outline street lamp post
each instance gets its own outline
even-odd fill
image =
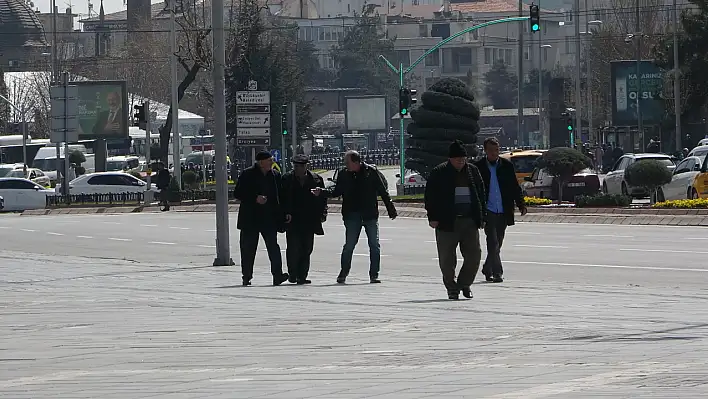
[[[182,187],[181,175],[180,152],[179,123],[179,102],[178,93],[177,70],[177,47],[175,14],[179,11],[177,5],[177,0],[166,0],[170,14],[170,19],[169,24],[170,30],[169,34],[170,48],[171,99],[173,143],[173,162],[174,170],[173,175],[180,188]]]
[[[586,48],[587,76],[587,81],[586,85],[588,106],[588,128],[589,138],[592,142],[594,136],[593,131],[593,111],[592,107],[593,103],[592,98],[592,85],[591,64],[592,56]],[[594,33],[590,29],[591,26],[597,26],[602,25],[603,22],[599,20],[595,20],[586,22],[586,34],[591,35]],[[587,0],[586,3],[587,6]]]
[[[678,17],[677,4],[676,0],[673,0],[673,49],[674,71],[674,80],[673,84],[674,98],[675,126],[675,130],[676,152],[681,151],[682,138],[681,133],[681,118],[680,77],[678,42]]]
[[[456,33],[441,41],[421,55],[418,59],[405,69],[401,63],[398,69],[383,55],[378,55],[393,72],[399,75],[399,93],[401,88],[403,90],[404,76],[412,70],[430,54],[451,41],[465,34],[491,25],[514,22],[525,21],[530,17],[510,17],[486,22],[467,28]],[[400,125],[401,161],[401,183],[403,183],[404,175],[405,151],[404,142],[405,140],[403,115],[399,114],[400,118]]]
[[[545,146],[545,136],[543,126],[543,115],[542,111],[543,103],[543,72],[544,62],[543,53],[544,49],[551,48],[552,46],[547,44],[545,45],[542,44],[542,34],[544,33],[539,33],[539,65],[538,88],[538,119],[539,132],[544,142],[544,148]]]

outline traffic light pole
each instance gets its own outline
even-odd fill
[[[146,206],[150,205],[152,201],[151,180],[152,169],[151,166],[151,133],[150,108],[149,101],[145,101],[144,104],[145,119],[146,121],[145,125],[146,135],[146,145],[145,149],[146,159],[146,170],[150,173],[147,173],[146,179],[147,185],[147,189],[144,198]]]
[[[432,47],[423,54],[414,62],[404,70],[402,63],[398,69],[383,55],[378,55],[394,73],[399,74],[399,91],[404,88],[404,75],[410,72],[430,54],[448,43],[465,34],[491,25],[514,22],[529,20],[529,17],[520,17],[505,18],[486,22],[467,28],[441,41]],[[401,165],[400,170],[401,184],[404,184],[405,180],[404,171],[405,173],[405,142],[404,121],[403,117],[399,111],[400,121],[400,159]]]

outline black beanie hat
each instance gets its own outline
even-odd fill
[[[256,161],[260,161],[272,158],[272,154],[269,152],[264,150],[259,152],[256,155]]]
[[[455,140],[449,147],[449,158],[467,157],[468,155],[467,151],[465,147],[464,143],[459,140]]]

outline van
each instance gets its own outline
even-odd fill
[[[116,156],[107,158],[106,167],[106,172],[119,171],[127,171],[131,170],[136,169],[140,166],[140,162],[138,156]]]
[[[57,181],[57,168],[56,147],[52,146],[47,146],[39,149],[32,163],[32,167],[39,169],[45,173],[53,183]],[[86,170],[86,173],[91,173],[95,171],[95,154],[88,154],[85,146],[81,144],[71,144],[68,146],[70,152],[77,151],[84,153],[86,160],[82,165]],[[63,144],[60,148],[60,154],[59,163],[60,167],[63,167],[64,157],[65,153]]]

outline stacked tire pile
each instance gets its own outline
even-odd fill
[[[407,128],[410,137],[406,151],[406,168],[416,171],[427,178],[431,169],[448,159],[448,147],[455,139],[464,142],[470,157],[474,157],[478,154],[476,145],[480,113],[471,90],[460,79],[446,78],[437,82],[424,93],[421,98],[421,105],[411,110],[412,123]]]

